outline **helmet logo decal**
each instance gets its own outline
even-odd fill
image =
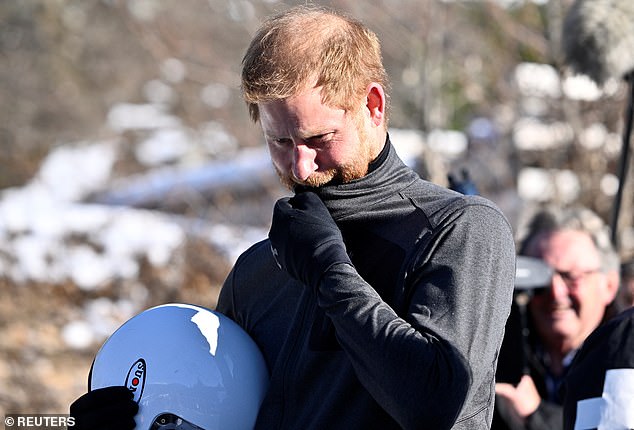
[[[126,377],[125,386],[133,393],[134,397],[134,401],[139,402],[143,393],[144,388],[146,379],[146,364],[145,359],[139,358],[131,367]]]

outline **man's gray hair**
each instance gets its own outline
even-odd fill
[[[619,257],[613,246],[611,241],[609,228],[605,222],[593,211],[584,207],[577,207],[561,208],[552,206],[542,209],[533,215],[527,226],[527,232],[520,244],[519,254],[523,255],[536,237],[543,233],[565,230],[573,230],[585,232],[590,235],[601,257],[602,263],[601,263],[603,271],[619,271]]]

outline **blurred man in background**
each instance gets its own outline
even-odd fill
[[[529,224],[527,234],[520,247],[520,254],[541,259],[553,269],[554,274],[549,285],[535,291],[528,305],[530,338],[529,356],[525,358],[530,372],[522,376],[518,384],[496,383],[496,413],[492,429],[528,429],[554,430],[562,428],[563,422],[561,400],[558,391],[575,354],[589,334],[599,326],[606,317],[606,309],[613,303],[619,284],[619,264],[618,257],[612,246],[607,228],[598,215],[585,208],[563,209],[553,208],[536,213]],[[500,362],[500,367],[514,364]],[[506,333],[511,336],[517,333]],[[518,362],[523,358],[517,357]]]

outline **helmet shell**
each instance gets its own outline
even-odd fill
[[[107,339],[96,355],[89,382],[90,389],[125,384],[134,394],[134,399],[139,403],[139,411],[135,418],[138,429],[149,429],[159,415],[169,413],[206,430],[234,428],[239,429],[253,428],[269,382],[268,370],[262,355],[255,343],[241,327],[227,317],[217,312],[198,306],[174,303],[159,306],[146,310],[127,321]]]

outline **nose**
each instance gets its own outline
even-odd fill
[[[569,297],[569,289],[563,278],[557,273],[555,273],[552,278],[550,287],[549,292],[551,296],[555,301],[563,299]]]
[[[314,172],[319,168],[315,161],[316,157],[316,151],[303,144],[299,144],[294,147],[292,167],[292,175],[298,180],[303,182]]]

